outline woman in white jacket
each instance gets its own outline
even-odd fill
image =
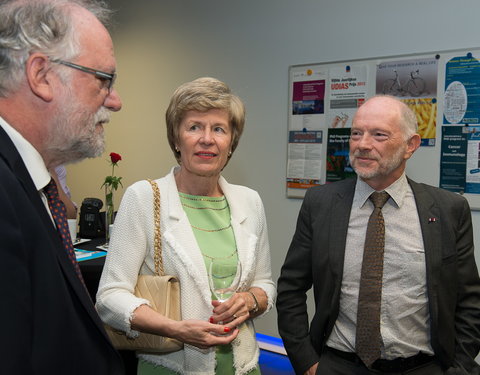
[[[134,338],[141,331],[172,337],[185,343],[183,350],[166,354],[139,354],[138,373],[143,375],[154,374],[259,374],[258,358],[259,354],[252,319],[269,311],[274,303],[276,289],[271,277],[270,256],[266,223],[263,205],[257,193],[249,188],[229,184],[220,174],[237,146],[244,127],[245,112],[243,103],[224,83],[212,78],[202,78],[181,85],[174,93],[166,113],[167,132],[169,143],[179,164],[166,177],[156,180],[161,193],[161,228],[165,273],[177,276],[180,281],[182,322],[170,320],[151,309],[146,300],[135,297],[133,293],[138,274],[154,274],[153,246],[154,230],[152,189],[147,181],[136,182],[126,190],[115,221],[115,227],[97,295],[97,309],[104,322]],[[221,258],[233,263],[240,262],[242,266],[241,282],[237,292],[225,302],[213,301],[208,282],[207,267],[213,258]]]

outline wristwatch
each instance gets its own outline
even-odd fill
[[[248,291],[252,297],[254,301],[254,304],[252,308],[249,312],[254,314],[258,312],[259,311],[258,302],[256,297],[254,293],[250,291]]]

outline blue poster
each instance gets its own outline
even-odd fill
[[[462,127],[456,126],[442,126],[441,151],[440,176],[440,186],[441,188],[455,192],[465,192],[465,178],[466,164],[467,142],[467,136],[462,131]]]
[[[475,194],[480,194],[480,126],[442,126],[440,176],[440,187],[453,192]]]
[[[468,127],[468,139],[466,171],[466,179],[465,192],[473,194],[480,194],[480,126]]]
[[[444,124],[480,124],[480,62],[469,53],[465,56],[461,56],[452,58],[446,63],[445,82],[444,109],[444,113],[443,120]]]

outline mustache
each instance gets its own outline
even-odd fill
[[[95,114],[93,118],[93,123],[95,124],[100,123],[105,124],[110,122],[110,119],[111,113],[107,108],[103,107],[101,107]]]
[[[351,156],[356,157],[363,158],[367,158],[373,160],[378,160],[378,157],[374,155],[371,152],[367,151],[357,150],[355,152],[351,154]]]

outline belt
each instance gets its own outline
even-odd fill
[[[392,360],[380,359],[377,360],[372,364],[371,368],[382,372],[400,372],[407,371],[420,366],[434,361],[436,356],[431,356],[424,353],[419,353],[417,355],[405,358],[397,358]],[[363,365],[363,363],[356,353],[350,352],[345,352],[326,346],[325,351],[329,352],[341,358],[354,363]]]

